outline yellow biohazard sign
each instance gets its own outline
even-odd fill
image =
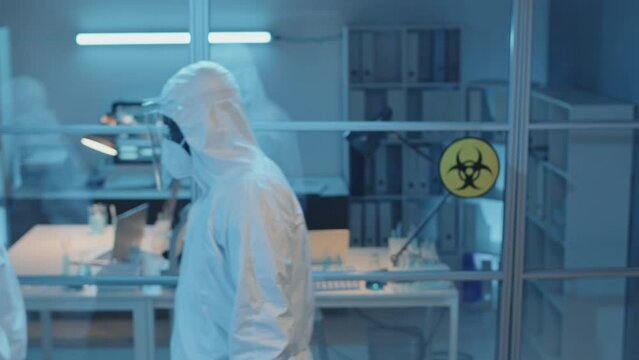
[[[439,166],[440,178],[443,184],[449,192],[459,197],[466,198],[478,197],[487,193],[494,185],[499,174],[500,169],[499,158],[493,146],[486,141],[478,138],[469,137],[456,140],[447,147],[441,156]]]

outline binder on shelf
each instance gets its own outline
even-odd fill
[[[430,185],[432,177],[432,163],[428,160],[416,153],[414,153],[415,165],[415,176],[416,186],[415,191],[416,195],[423,196],[430,194]],[[428,154],[429,150],[427,147],[423,146],[419,148],[424,152]]]
[[[397,121],[403,121],[407,120],[406,111],[406,100],[405,91],[401,90],[389,90],[387,94],[387,104],[392,110],[392,120]]]
[[[402,207],[402,220],[403,232],[402,236],[407,236],[410,231],[421,222],[420,213],[420,208],[418,202],[405,202]]]
[[[494,117],[494,121],[503,122],[507,121],[508,117],[508,92],[504,91],[494,91],[494,112],[493,110]]]
[[[362,246],[363,227],[362,216],[363,216],[362,205],[361,203],[351,203],[349,207],[349,227],[351,239],[350,240],[351,246]]]
[[[400,194],[402,191],[402,159],[402,145],[396,144],[390,144],[386,146],[387,157],[386,158],[387,173],[386,177],[387,181],[387,194]]]
[[[377,236],[378,238],[377,229],[378,224],[377,213],[377,203],[373,202],[369,202],[364,205],[364,218],[365,222],[364,231],[364,246],[371,247],[377,246]]]
[[[356,120],[362,121],[366,119],[366,94],[364,90],[350,90],[349,97],[349,120]]]
[[[420,38],[419,33],[415,32],[408,32],[406,40],[407,48],[406,53],[407,57],[406,66],[406,81],[410,83],[417,83],[419,78],[420,71],[419,62],[421,61],[420,46]]]
[[[433,31],[428,31],[423,31],[419,33],[419,51],[418,62],[419,60],[418,69],[419,67],[418,81],[424,83],[433,82]]]
[[[463,111],[461,92],[458,90],[427,90],[422,93],[422,119],[425,121],[460,121],[463,117],[462,111]]]
[[[403,81],[402,44],[402,39],[401,32],[396,30],[389,30],[387,31],[379,31],[375,33],[373,37],[374,41],[374,70],[373,79],[375,82],[388,83],[398,83]]]
[[[447,48],[446,59],[446,76],[445,80],[449,82],[456,82],[460,81],[460,42],[461,38],[459,29],[453,29],[447,31],[446,47]]]
[[[349,78],[351,83],[358,83],[362,82],[362,43],[361,34],[356,32],[349,32],[349,43],[348,47],[349,51],[349,65]]]
[[[415,196],[419,194],[418,181],[419,183],[418,176],[417,160],[418,155],[414,151],[414,150],[407,146],[403,146],[402,157],[402,180],[403,184],[402,189],[402,193],[406,196]]]
[[[374,187],[376,194],[388,194],[388,178],[387,180],[388,172],[388,150],[386,146],[382,145],[376,151],[374,157],[375,158],[374,165],[375,172]]]
[[[439,232],[439,251],[442,253],[453,253],[457,251],[456,220],[455,201],[450,201],[443,205],[438,214]],[[476,233],[466,235],[471,239],[476,238]],[[470,226],[474,229],[473,225]]]
[[[468,91],[467,106],[468,111],[467,116],[467,120],[470,122],[481,122],[483,118],[483,91],[480,89],[472,89]]]
[[[375,38],[373,32],[365,32],[361,34],[362,40],[362,50],[361,54],[362,62],[362,70],[363,74],[362,77],[363,81],[369,83],[374,82],[375,78],[374,60],[375,56]]]
[[[441,29],[433,31],[433,82],[446,82],[446,57],[447,53],[446,44],[446,34],[447,30]]]
[[[379,212],[378,216],[379,220],[379,246],[388,246],[388,238],[393,230],[392,203],[390,202],[380,202],[378,208]]]
[[[369,194],[376,192],[376,183],[377,177],[375,163],[376,158],[374,156],[370,157],[365,157],[364,162],[364,191]]]

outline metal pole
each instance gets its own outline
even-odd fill
[[[190,50],[190,59],[192,63],[197,61],[208,60],[209,56],[208,52],[209,48],[208,38],[209,26],[209,0],[189,0],[189,25],[191,37]]]
[[[579,269],[549,270],[527,271],[523,275],[524,280],[558,280],[581,279],[585,278],[589,279],[598,278],[632,278],[639,277],[639,268],[583,268]]]
[[[11,225],[9,219],[9,210],[10,202],[8,200],[11,194],[11,181],[13,174],[11,167],[11,160],[15,153],[12,148],[10,140],[5,135],[0,142],[0,176],[2,176],[2,182],[0,185],[0,209],[4,210],[0,215],[0,224],[2,225],[4,234],[0,234],[0,246],[7,246],[11,236]],[[10,33],[8,28],[4,27],[0,27],[0,125],[6,124],[12,122],[13,111],[12,106],[11,67],[11,52]]]
[[[330,271],[324,272],[314,272],[312,276],[314,281],[358,280],[388,282],[401,281],[432,281],[436,280],[445,281],[483,281],[502,280],[504,276],[503,272],[491,271],[441,271],[424,270],[420,271],[387,271],[365,272]],[[69,286],[94,285],[117,286],[134,286],[149,285],[176,286],[178,282],[178,275],[165,275],[161,276],[18,276],[21,285],[52,286]]]
[[[507,210],[507,235],[506,250],[504,256],[504,270],[505,276],[503,296],[504,304],[501,311],[500,336],[500,359],[516,360],[520,358],[521,329],[523,298],[523,277],[525,253],[526,197],[526,185],[528,150],[528,129],[530,109],[530,74],[532,31],[533,0],[514,0],[511,30],[511,65],[509,108],[509,117],[513,126],[511,153],[512,159],[509,187],[513,189]]]

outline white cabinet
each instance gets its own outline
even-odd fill
[[[556,131],[531,131],[528,177],[526,260],[527,269],[544,269],[626,267],[630,220],[629,216],[632,162],[633,133],[626,130],[554,130]],[[617,358],[609,354],[623,351],[624,307],[602,305],[601,299],[625,299],[625,281],[605,280],[528,282],[525,291],[526,300],[524,337],[536,359],[597,359],[598,342],[605,342],[610,352],[605,358]],[[630,121],[634,119],[634,106],[596,95],[573,90],[534,90],[531,115],[534,122],[549,122]],[[598,334],[588,333],[584,328],[606,329]],[[600,318],[605,311],[605,324],[593,325]]]

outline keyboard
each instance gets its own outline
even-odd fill
[[[355,290],[359,290],[361,285],[361,280],[322,280],[318,281],[314,281],[314,291],[334,291]],[[323,266],[319,265],[317,266],[313,266],[313,272],[325,272],[323,271],[333,272],[347,272],[354,271],[353,267],[342,266],[336,265],[332,265],[326,270],[325,270]]]

